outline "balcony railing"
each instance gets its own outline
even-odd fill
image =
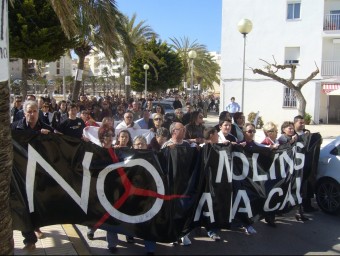
[[[340,30],[340,14],[326,14],[324,17],[324,30],[332,31],[333,30]]]
[[[334,61],[325,60],[323,61],[322,62],[321,75],[324,76],[340,76],[340,60]]]

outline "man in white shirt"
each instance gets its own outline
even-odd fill
[[[232,118],[235,115],[233,114],[240,111],[240,106],[239,104],[235,102],[235,97],[231,97],[231,103],[228,104],[226,108],[226,112],[227,110],[230,114]]]

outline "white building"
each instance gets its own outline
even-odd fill
[[[333,90],[340,88],[340,0],[244,0],[240,1],[222,0],[222,37],[221,60],[221,105],[220,110],[224,110],[233,95],[241,106],[244,37],[238,30],[237,25],[240,20],[245,18],[251,20],[253,24],[253,28],[246,38],[244,100],[244,112],[246,116],[251,112],[259,111],[264,122],[273,121],[279,125],[286,120],[292,120],[294,116],[298,114],[297,107],[297,102],[293,93],[282,84],[271,79],[257,74],[253,74],[252,69],[262,68],[267,64],[261,59],[274,64],[273,56],[278,64],[291,63],[297,64],[295,84],[310,75],[318,67],[320,72],[315,78],[303,87],[302,92],[307,102],[306,112],[312,115],[312,121],[317,124],[321,120],[325,123],[340,123],[340,96],[333,96],[326,94]],[[288,79],[291,74],[282,72],[277,74]]]

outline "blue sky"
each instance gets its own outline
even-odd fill
[[[171,43],[170,38],[176,38],[178,39],[186,37],[190,38],[190,42],[197,40],[196,42],[205,45],[209,51],[216,51],[220,52],[221,44],[221,24],[222,0],[137,0],[116,0],[118,9],[124,14],[130,17],[135,13],[137,14],[137,22],[144,20],[146,24],[150,26],[160,37],[161,40]]]

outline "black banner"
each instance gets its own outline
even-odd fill
[[[26,231],[35,227],[68,223],[85,225],[108,229],[154,241],[165,242],[174,241],[197,226],[228,228],[234,219],[255,219],[269,212],[285,212],[301,202],[301,187],[302,181],[313,175],[314,170],[304,170],[306,156],[312,164],[318,161],[318,155],[314,153],[319,151],[321,138],[319,134],[307,135],[297,143],[274,150],[263,147],[244,148],[236,145],[208,144],[199,150],[195,148],[178,147],[174,149],[168,148],[157,154],[148,150],[107,150],[89,142],[85,142],[71,137],[54,134],[44,135],[29,135],[13,131],[14,158],[11,191],[11,201],[14,229]]]

